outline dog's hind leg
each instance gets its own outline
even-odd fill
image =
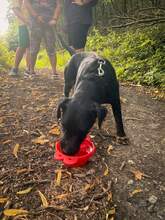
[[[115,119],[117,132],[117,141],[118,143],[126,145],[129,144],[129,140],[126,136],[123,125],[122,116],[121,110],[121,106],[119,97],[116,97],[116,99],[112,101],[114,102],[110,103],[112,104],[112,108]]]
[[[121,107],[120,100],[118,96],[111,104],[112,104],[112,108],[116,124],[117,134],[117,136],[121,137],[125,137],[126,136],[124,130],[122,118]]]

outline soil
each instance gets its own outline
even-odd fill
[[[25,79],[22,77],[10,77],[5,74],[1,74],[0,79],[0,198],[7,198],[5,202],[0,201],[0,219],[56,220],[115,220],[161,220],[165,219],[165,172],[165,153],[164,149],[165,141],[165,125],[164,116],[165,104],[163,100],[158,100],[150,96],[149,91],[141,86],[132,86],[125,84],[121,84],[121,98],[124,124],[127,135],[130,140],[130,145],[122,145],[118,143],[115,137],[115,127],[114,120],[110,106],[108,106],[109,112],[100,132],[95,124],[90,134],[97,148],[96,153],[84,167],[76,168],[67,168],[59,161],[54,161],[54,143],[60,136],[49,133],[53,126],[57,126],[56,113],[57,104],[62,96],[63,86],[63,82],[62,73],[59,79],[52,79],[46,72],[29,79]],[[19,215],[15,217],[11,217],[5,216],[4,209],[23,209],[28,211],[28,215]],[[35,139],[41,135],[43,139],[43,143],[36,144]],[[46,204],[42,202],[39,190],[43,195],[47,202]],[[18,192],[28,189],[19,195]],[[15,149],[15,156],[13,152]]]

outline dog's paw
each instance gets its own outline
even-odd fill
[[[129,138],[125,136],[123,137],[117,136],[116,139],[117,143],[124,145],[128,145],[130,143]]]

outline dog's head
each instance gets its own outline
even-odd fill
[[[63,152],[68,155],[73,155],[79,151],[80,145],[92,127],[96,120],[97,117],[98,119],[98,124],[99,128],[100,128],[103,121],[106,116],[107,112],[107,109],[95,103],[91,103],[87,102],[83,104],[83,106],[77,101],[75,101],[69,98],[65,98],[58,106],[57,112],[57,116],[58,120],[61,119],[61,122],[64,135],[61,141],[61,147]]]

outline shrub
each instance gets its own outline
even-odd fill
[[[0,72],[6,72],[13,64],[13,62],[14,52],[9,52],[7,48],[7,44],[3,41],[1,41],[0,44]]]
[[[119,79],[124,80],[131,81],[138,84],[143,84],[151,86],[156,86],[161,88],[165,88],[165,42],[163,36],[163,32],[161,27],[154,27],[142,29],[132,30],[124,32],[114,32],[110,30],[108,34],[106,35],[101,34],[98,30],[94,29],[89,37],[87,46],[88,50],[93,50],[106,57],[111,61],[115,68]]]

